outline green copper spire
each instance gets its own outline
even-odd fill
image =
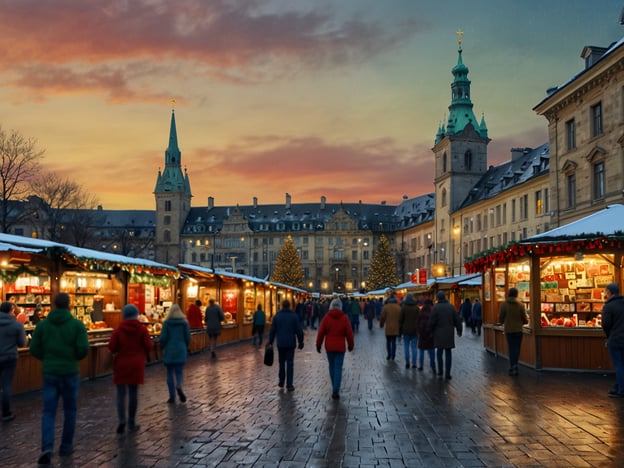
[[[458,31],[458,58],[457,65],[451,70],[454,77],[451,87],[451,103],[449,107],[449,115],[446,127],[446,131],[441,135],[439,130],[436,136],[436,143],[441,140],[444,136],[454,135],[463,132],[469,123],[481,137],[487,138],[487,130],[484,119],[480,125],[473,111],[473,105],[470,98],[470,86],[471,82],[468,78],[469,68],[463,63],[462,52],[462,40],[461,36],[464,32]]]
[[[181,153],[178,144],[177,133],[174,110],[172,109],[169,138],[169,144],[165,152],[165,167],[162,173],[159,170],[155,189],[155,193],[168,192],[181,192],[191,197],[190,183],[188,178],[188,174],[183,174],[181,167]]]

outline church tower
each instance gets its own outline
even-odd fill
[[[461,260],[460,255],[462,221],[452,214],[460,208],[470,191],[487,171],[487,147],[489,140],[484,117],[478,122],[474,114],[470,94],[470,81],[468,77],[468,67],[463,63],[462,52],[462,32],[458,30],[458,61],[452,72],[454,78],[451,87],[451,103],[449,107],[449,116],[445,127],[443,123],[438,128],[433,149],[435,157],[435,176],[436,228],[436,261],[450,266],[449,275],[460,271]]]
[[[156,230],[155,243],[156,261],[163,263],[173,265],[183,262],[180,239],[180,235],[190,209],[192,196],[187,172],[182,173],[181,164],[181,154],[178,143],[174,109],[172,111],[168,147],[165,152],[165,167],[163,171],[159,169],[154,192],[156,204]]]

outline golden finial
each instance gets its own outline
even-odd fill
[[[462,40],[462,36],[464,33],[464,32],[460,30],[462,29],[458,29],[456,33],[457,35],[458,45],[460,50],[461,50]]]
[[[175,108],[176,99],[173,96],[170,100],[172,106],[172,110],[176,109]]]

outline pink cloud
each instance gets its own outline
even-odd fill
[[[358,17],[340,21],[336,12],[330,9],[317,9],[268,12],[269,2],[248,0],[199,2],[191,0],[179,0],[175,2],[129,1],[22,0],[0,4],[0,27],[4,33],[0,48],[0,61],[6,71],[16,73],[15,84],[39,91],[41,86],[28,72],[35,66],[47,65],[46,81],[49,89],[58,91],[63,88],[84,91],[100,88],[110,90],[126,90],[128,96],[133,95],[126,84],[132,72],[120,64],[176,61],[190,64],[202,74],[217,79],[237,82],[262,81],[289,74],[307,67],[328,67],[343,66],[368,60],[375,55],[402,44],[422,27],[407,18],[400,24],[388,25]],[[68,83],[62,79],[66,74],[72,74]],[[85,71],[86,64],[95,67],[92,71]],[[104,75],[100,78],[93,76],[100,73]]]

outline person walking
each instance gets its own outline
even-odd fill
[[[462,336],[462,323],[458,313],[453,305],[447,301],[444,291],[438,291],[437,296],[438,302],[433,306],[429,322],[430,329],[433,336],[434,346],[436,349],[438,376],[442,376],[444,371],[445,378],[451,380],[452,354],[452,350],[455,346],[454,338],[456,330],[458,336]]]
[[[197,300],[189,305],[186,312],[186,317],[188,321],[188,324],[191,329],[199,329],[203,328],[202,315],[201,308],[202,304],[201,300]]]
[[[615,370],[616,381],[613,387],[608,393],[608,397],[619,398],[624,397],[624,299],[621,295],[619,286],[615,283],[611,283],[606,286],[605,293],[606,302],[602,310],[602,327],[606,336],[607,349]]]
[[[293,381],[294,367],[294,358],[295,348],[298,342],[298,349],[303,349],[304,345],[304,336],[301,322],[299,318],[291,309],[289,300],[283,300],[281,309],[273,318],[270,329],[269,338],[269,345],[273,345],[275,340],[277,343],[279,368],[278,379],[278,385],[281,389],[286,382],[287,391],[294,391]]]
[[[0,390],[2,393],[2,421],[7,422],[15,419],[15,414],[11,412],[12,385],[17,365],[18,357],[18,347],[24,347],[26,342],[26,338],[24,326],[20,323],[10,314],[12,307],[12,303],[3,301],[0,305]]]
[[[476,298],[472,308],[472,315],[473,333],[477,333],[478,336],[481,336],[482,323],[482,306],[478,298]]]
[[[400,332],[399,325],[400,307],[396,297],[393,293],[383,306],[379,323],[381,328],[385,328],[387,355],[387,360],[394,360],[396,356],[396,340]]]
[[[466,330],[470,328],[473,334],[475,333],[474,326],[472,322],[472,304],[468,296],[461,305],[460,308],[460,315],[464,322]]]
[[[364,309],[364,316],[367,321],[368,325],[368,330],[371,331],[373,330],[373,322],[375,318],[376,313],[375,300],[370,298],[366,302]]]
[[[518,364],[523,334],[523,325],[528,323],[528,318],[526,314],[524,305],[519,302],[518,297],[518,290],[515,288],[509,288],[506,300],[501,304],[499,312],[499,323],[502,323],[508,346],[509,368],[509,375],[518,376]]]
[[[262,309],[262,305],[258,304],[256,310],[253,315],[252,320],[252,335],[253,333],[252,343],[255,347],[257,343],[259,347],[262,346],[264,334],[266,323],[266,314]]]
[[[209,305],[205,311],[205,320],[206,328],[209,339],[209,346],[212,358],[216,358],[215,350],[218,337],[221,333],[222,326],[221,323],[224,319],[224,313],[220,306],[211,298],[209,301]]]
[[[176,393],[182,403],[186,402],[186,396],[183,390],[183,372],[185,364],[187,360],[189,344],[191,340],[189,323],[177,304],[173,304],[169,309],[168,313],[164,321],[159,341],[161,349],[164,351],[163,358],[163,362],[166,368],[167,375],[166,379],[169,396],[167,403],[175,403]]]
[[[431,299],[425,299],[417,320],[418,340],[419,359],[418,364],[418,370],[423,371],[425,351],[428,355],[430,365],[434,375],[436,374],[435,354],[433,336],[429,327],[429,320],[432,312],[433,302]]]
[[[339,299],[334,299],[330,304],[330,309],[328,313],[321,322],[319,329],[317,333],[316,344],[317,351],[321,354],[321,349],[324,341],[329,368],[329,372],[332,388],[332,399],[340,399],[340,390],[343,366],[346,349],[350,352],[354,349],[354,339],[350,321],[341,309],[342,304]]]
[[[400,308],[399,323],[399,329],[400,333],[403,337],[404,347],[405,365],[406,369],[410,369],[410,353],[411,355],[411,367],[417,368],[417,354],[418,334],[417,323],[420,310],[419,306],[412,293],[408,293]]]
[[[137,431],[140,427],[136,422],[136,415],[138,404],[138,385],[144,384],[144,373],[147,357],[152,348],[152,342],[146,327],[138,320],[139,314],[138,308],[132,304],[126,304],[122,310],[122,321],[112,332],[108,347],[114,358],[113,369],[113,382],[116,386],[116,404],[119,423],[116,432],[121,435],[125,431],[126,423],[130,431]],[[128,397],[127,414],[126,411],[126,393]]]
[[[355,332],[359,331],[359,319],[361,312],[361,308],[359,303],[353,296],[349,303],[348,310],[349,308],[349,318],[351,323],[352,331]]]
[[[54,300],[54,308],[45,319],[37,324],[30,343],[30,354],[42,362],[43,384],[42,392],[43,404],[41,435],[42,449],[38,464],[50,464],[54,445],[56,412],[59,397],[63,400],[64,420],[59,455],[65,456],[74,452],[73,441],[76,426],[77,406],[80,379],[79,370],[79,361],[86,357],[89,349],[87,332],[83,323],[73,317],[70,311],[70,296],[65,293],[58,293]]]

